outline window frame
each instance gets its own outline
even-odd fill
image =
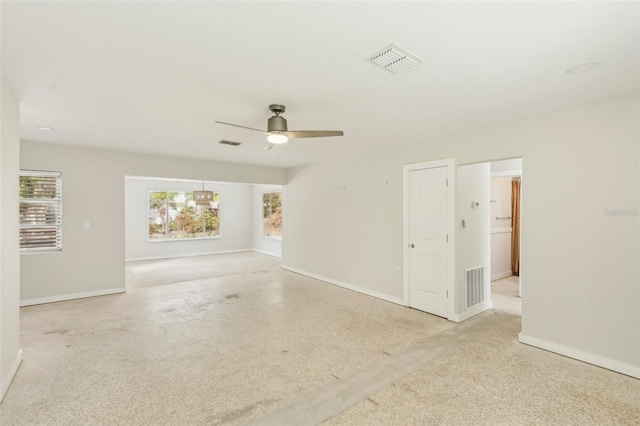
[[[19,218],[18,229],[19,234],[22,229],[35,229],[39,228],[56,229],[56,243],[55,247],[22,247],[22,242],[19,235],[19,248],[20,254],[31,254],[54,253],[62,252],[63,248],[63,197],[62,172],[58,171],[49,171],[26,169],[20,169],[18,183],[20,189],[21,180],[22,177],[30,176],[41,177],[55,177],[56,181],[56,197],[47,199],[21,198],[19,188],[18,192],[19,209],[24,204],[40,202],[43,203],[53,203],[56,207],[55,224],[46,224],[42,225],[32,224],[22,224]]]
[[[262,231],[261,236],[264,238],[274,239],[278,240],[282,240],[282,235],[278,236],[273,236],[271,231],[267,234],[269,235],[265,235],[264,210],[264,196],[274,194],[280,194],[281,202],[282,202],[282,191],[267,191],[261,193],[260,199],[260,203],[262,207],[261,210],[261,214],[260,219],[261,217]],[[269,199],[269,206],[270,210],[269,215],[269,221],[270,231],[273,229],[271,216],[272,217],[273,213],[271,197]],[[282,203],[280,209],[282,210]]]
[[[152,243],[159,243],[175,241],[193,241],[214,239],[218,239],[222,237],[222,225],[219,221],[218,235],[208,236],[177,238],[168,238],[166,232],[164,238],[150,238],[148,224],[146,234],[147,236],[147,242]],[[174,190],[152,189],[147,190],[147,225],[148,223],[151,209],[150,202],[151,194],[154,193],[164,192],[165,194],[174,193],[189,193],[193,191],[185,190]],[[220,221],[221,213],[221,198],[222,200],[221,192],[212,190],[213,194],[218,196],[218,218]],[[205,221],[207,216],[203,214],[203,230],[206,226]],[[169,214],[169,210],[167,210],[167,215]],[[169,223],[167,220],[167,229]]]

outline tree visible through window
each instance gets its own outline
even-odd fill
[[[19,211],[20,251],[33,251],[62,250],[62,185],[60,172],[50,172],[21,170],[19,177]]]
[[[281,238],[282,234],[282,208],[281,210],[282,198],[280,192],[275,192],[271,193],[263,193],[263,235],[266,236]]]
[[[219,193],[214,192],[212,201],[209,206],[198,206],[193,198],[193,192],[161,191],[149,191],[149,224],[148,237],[153,240],[168,239],[203,238],[214,237],[220,235],[219,204]]]

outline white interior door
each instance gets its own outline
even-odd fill
[[[448,172],[447,167],[432,168],[409,171],[409,283],[409,306],[427,312],[440,316],[447,317],[447,274],[448,252],[447,248],[448,240],[447,231],[448,209],[447,178]]]

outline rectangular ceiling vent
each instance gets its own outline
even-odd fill
[[[381,67],[395,74],[405,71],[422,63],[422,59],[411,53],[392,44],[371,56],[365,59],[372,63]]]
[[[222,140],[218,142],[221,144],[229,145],[234,146],[238,146],[242,144],[239,142],[232,141],[226,140]]]

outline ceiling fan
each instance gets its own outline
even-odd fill
[[[290,139],[294,139],[322,137],[344,136],[343,131],[302,130],[288,130],[287,121],[281,114],[285,112],[285,106],[278,104],[271,104],[268,109],[275,114],[268,119],[266,131],[249,127],[218,121],[214,121],[216,123],[241,128],[259,132],[267,135],[267,140],[264,147],[265,150],[270,150],[274,144],[281,144],[285,143]]]

